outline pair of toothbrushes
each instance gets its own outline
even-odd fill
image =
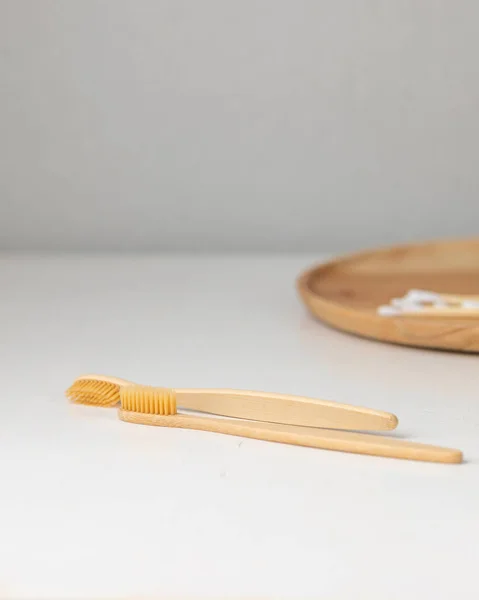
[[[75,402],[98,406],[110,407],[120,403],[119,418],[126,422],[159,426],[201,430],[289,444],[379,456],[448,463],[458,463],[462,461],[462,454],[459,450],[444,448],[380,436],[342,430],[382,431],[395,429],[398,421],[396,415],[377,410],[290,395],[222,389],[175,389],[147,387],[117,378],[99,375],[85,375],[76,379],[65,395]],[[177,413],[177,403],[184,409],[210,414],[206,416]],[[234,417],[233,419],[217,418],[211,415]]]

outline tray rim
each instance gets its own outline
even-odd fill
[[[382,317],[376,314],[356,309],[324,297],[314,291],[311,284],[321,273],[338,265],[357,262],[377,255],[427,249],[437,246],[465,247],[476,244],[479,258],[479,236],[469,238],[445,238],[408,244],[406,243],[369,249],[337,256],[324,262],[311,266],[300,274],[296,281],[296,287],[302,301],[315,318],[337,329],[359,336],[384,342],[416,347],[479,353],[479,319],[460,320],[451,318],[438,320],[422,319],[407,320],[399,317]]]

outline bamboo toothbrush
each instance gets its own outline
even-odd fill
[[[340,429],[356,429],[374,431],[394,429],[397,425],[397,417],[391,413],[344,404],[283,394],[224,389],[174,389],[175,400],[182,408],[219,415],[253,420],[294,425]],[[136,386],[131,382],[118,378],[99,375],[85,375],[76,379],[66,394],[73,402],[101,406],[112,406],[120,402],[121,390],[128,386]],[[138,388],[149,389],[154,395],[154,388]],[[162,387],[159,393],[163,394]]]
[[[120,388],[120,399],[119,418],[125,422],[148,425],[199,430],[296,445],[361,454],[422,461],[446,463],[462,463],[462,454],[459,450],[414,443],[397,439],[346,431],[339,431],[291,425],[227,419],[177,414],[175,390],[170,389],[152,388],[134,385]]]

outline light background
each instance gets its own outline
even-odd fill
[[[3,369],[0,429],[0,475],[3,509],[0,513],[0,597],[13,600],[183,597],[224,598],[315,598],[379,600],[478,600],[479,417],[477,356],[437,353],[369,342],[331,330],[310,318],[297,298],[293,280],[313,261],[344,250],[436,237],[478,234],[479,3],[459,0],[0,0],[0,250],[34,252],[34,257],[0,256],[0,363]],[[68,404],[62,391],[82,372],[105,372],[145,383],[186,387],[233,387],[294,393],[393,411],[400,417],[399,438],[462,448],[467,462],[452,467],[311,450],[211,434],[135,427],[117,422],[115,412]],[[129,251],[298,252],[295,256],[133,256]],[[45,251],[125,251],[117,256],[39,257]]]
[[[477,234],[479,213],[478,190],[479,4],[473,0],[398,0],[392,3],[375,0],[134,0],[0,0],[0,249],[35,251],[159,250],[164,251],[335,251],[428,238]]]

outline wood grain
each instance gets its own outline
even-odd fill
[[[454,295],[479,295],[479,239],[460,241],[446,241],[381,249],[343,257],[311,269],[301,275],[297,283],[300,296],[311,312],[318,318],[336,328],[363,336],[387,342],[414,346],[472,352],[479,352],[479,318],[446,317],[434,319],[417,317],[413,319],[403,316],[385,317],[377,315],[377,307],[388,304],[392,297],[402,297],[411,289],[422,289]]]
[[[164,416],[127,411],[120,408],[118,413],[121,420],[131,423],[167,427],[200,430],[274,442],[360,454],[421,461],[447,463],[462,463],[462,454],[460,450],[415,443],[379,435],[364,434],[352,432],[265,423],[182,415]]]
[[[376,431],[394,429],[397,425],[398,421],[396,416],[388,412],[356,406],[298,396],[254,391],[219,389],[176,389],[177,404],[183,408],[219,415],[240,418],[244,419],[303,426]]]

